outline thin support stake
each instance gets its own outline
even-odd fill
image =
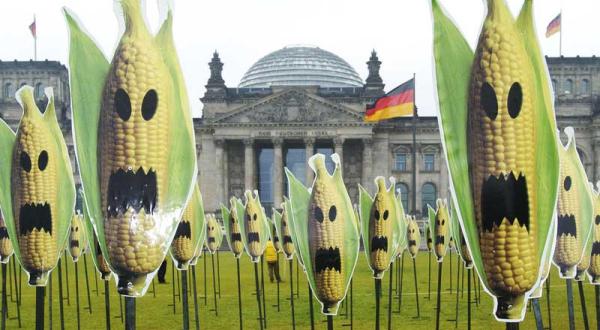
[[[450,260],[449,265],[450,269],[449,270],[450,286],[449,290],[452,294],[453,288],[453,284],[452,273],[452,253],[450,249],[448,252]]]
[[[574,308],[573,303],[572,279],[566,279],[567,295],[568,314],[569,316],[569,329],[571,330],[575,330]]]
[[[430,250],[428,253],[428,294],[427,299],[430,300],[431,296],[431,265],[432,253]]]
[[[7,307],[6,285],[6,276],[7,264],[2,262],[1,266],[2,276],[2,313],[1,322],[0,326],[2,330],[6,329]]]
[[[263,315],[264,328],[267,328],[267,310],[265,301],[266,297],[264,279],[264,258],[261,258],[261,281],[262,295]]]
[[[442,282],[441,284],[442,278],[442,273],[443,263],[439,262],[438,263],[438,280],[437,293],[436,314],[436,330],[439,330],[439,323],[441,304],[441,288]]]
[[[213,291],[214,303],[214,308],[215,316],[218,316],[217,294],[216,280],[216,276],[215,261],[214,254],[211,254],[212,272]]]
[[[295,318],[294,299],[294,295],[293,274],[293,261],[291,258],[289,261],[289,265],[290,285],[290,298],[291,308],[292,326],[292,330],[295,330]],[[239,265],[239,261],[238,259],[238,263]],[[241,305],[241,300],[240,303]],[[240,316],[241,318],[241,313]]]
[[[78,263],[74,263],[75,271],[75,285],[76,293],[75,291],[76,307],[77,329],[79,330],[81,326],[80,311],[79,292],[78,268]]]
[[[259,320],[258,318],[259,323],[259,327],[261,330],[263,329],[262,314],[262,305],[260,295],[259,275],[258,274],[258,263],[254,263],[255,283],[255,287],[257,300],[259,313]]]
[[[381,279],[375,278],[375,303],[376,307],[375,322],[375,329],[378,330],[380,329],[380,308],[381,288]]]
[[[185,330],[189,330],[189,316],[188,293],[188,287],[187,270],[182,270],[181,272],[182,298],[182,303],[183,325],[183,329]]]
[[[175,276],[175,267],[173,262],[172,264],[172,298],[173,314],[176,314],[176,292],[175,281],[176,283]]]
[[[48,280],[49,281],[48,292],[48,303],[49,319],[48,321],[49,329],[52,330],[53,322],[53,311],[52,307],[53,297],[53,284],[52,275],[50,272]]]
[[[459,310],[459,288],[460,280],[459,282],[460,276],[460,272],[462,267],[460,267],[460,262],[460,258],[457,258],[459,261],[457,264],[457,275],[456,294],[455,314],[455,328],[458,328]]]
[[[311,330],[313,330],[315,329],[314,324],[314,317],[313,302],[313,298],[312,289],[310,288],[310,284],[308,284],[309,305],[310,318]]]
[[[200,330],[199,315],[198,305],[197,298],[197,294],[196,273],[196,269],[194,264],[192,267],[192,282],[193,294],[195,318],[195,322],[196,330]],[[238,275],[239,273],[239,268],[238,270]],[[239,292],[238,290],[238,294],[239,296]]]
[[[45,301],[44,297],[45,293],[45,287],[36,287],[36,330],[43,330],[44,328],[44,305]]]
[[[472,269],[470,267],[467,271],[467,309],[468,313],[467,314],[468,318],[467,327],[468,330],[471,330],[471,273]]]
[[[207,301],[208,297],[207,290],[207,267],[206,252],[203,256],[204,262],[204,303],[206,307],[207,305]]]
[[[92,307],[90,294],[89,279],[88,274],[87,259],[86,254],[83,254],[84,260],[85,277],[87,293],[88,305],[88,309],[90,314],[92,314]]]
[[[218,293],[218,297],[220,300],[221,296],[221,288],[220,271],[219,253],[219,250],[216,251],[217,267],[217,271]]]
[[[595,295],[595,299],[596,315],[597,325],[597,329],[600,330],[600,286],[596,285],[594,285]]]
[[[580,299],[584,324],[584,328],[585,330],[589,330],[589,324],[588,319],[587,310],[584,292],[583,286],[583,282],[581,281],[577,281]]]
[[[125,329],[128,330],[135,330],[136,328],[136,302],[135,298],[126,296],[124,297],[125,301]]]
[[[388,312],[387,316],[388,320],[387,325],[387,329],[390,330],[392,329],[392,295],[393,277],[394,263],[392,262],[390,266],[389,277],[388,298]]]
[[[63,290],[62,271],[61,262],[59,262],[58,265],[58,274],[59,294],[59,312],[60,320],[61,330],[64,330],[65,326],[64,325],[64,313],[63,294]]]
[[[62,259],[62,262],[64,262],[65,273],[66,277],[66,294],[67,306],[70,306],[70,300],[69,275],[69,268],[66,259]]]
[[[105,307],[106,327],[107,330],[111,330],[111,326],[110,319],[111,319],[110,314],[110,298],[109,285],[109,281],[105,280],[104,283],[104,287]]]
[[[536,298],[531,300],[533,308],[534,315],[536,324],[536,329],[539,330],[544,330],[542,317],[538,298]]]
[[[236,258],[237,279],[238,289],[238,304],[239,320],[239,324],[240,330],[244,329],[243,328],[242,309],[242,300],[241,289],[240,268],[240,263],[239,258]]]
[[[331,315],[327,315],[327,326],[328,330],[333,330],[333,316]]]
[[[412,259],[413,267],[414,279],[415,289],[416,295],[415,293],[416,301],[417,314],[416,318],[420,318],[419,298],[418,287],[417,275],[416,258],[413,257]],[[439,313],[438,316],[439,318]]]

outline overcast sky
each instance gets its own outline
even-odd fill
[[[304,44],[315,45],[339,55],[355,68],[364,81],[367,75],[366,62],[373,48],[377,51],[382,64],[381,72],[387,91],[417,74],[417,102],[421,115],[434,115],[432,63],[431,51],[432,31],[429,0],[216,0],[212,1],[174,0],[175,36],[177,49],[181,60],[194,113],[199,116],[202,106],[199,99],[204,93],[209,73],[208,64],[214,50],[218,50],[225,65],[223,75],[228,86],[235,87],[248,68],[264,55],[290,44]],[[65,5],[75,12],[106,54],[111,57],[118,40],[118,22],[113,10],[114,0],[0,0],[0,60],[25,60],[33,57],[33,40],[28,28],[35,14],[37,18],[38,44],[38,59],[58,60],[66,64],[68,59],[68,36],[61,9]],[[557,57],[559,50],[559,34],[547,40],[544,36],[546,25],[563,9],[563,56],[583,56],[600,55],[600,0],[536,0],[535,5],[536,23],[544,54]],[[441,0],[474,48],[483,17],[484,7],[482,0]],[[158,25],[157,0],[147,0],[148,19],[155,31]],[[513,12],[517,13],[523,0],[508,0]]]

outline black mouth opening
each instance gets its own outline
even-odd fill
[[[517,179],[512,171],[508,175],[490,176],[484,182],[482,188],[482,198],[481,196],[483,230],[488,231],[492,231],[495,225],[498,228],[505,217],[508,221],[512,225],[517,218],[521,226],[525,226],[528,231],[530,226],[527,181],[525,177],[520,173]]]
[[[0,227],[0,239],[10,238],[9,237],[8,232],[6,227],[2,227],[1,229]]]
[[[327,269],[335,270],[341,273],[341,260],[339,248],[337,247],[335,248],[332,247],[328,248],[320,248],[316,250],[315,257],[315,272],[319,272],[324,271]]]
[[[382,250],[386,252],[387,252],[388,248],[388,238],[385,236],[373,236],[371,242],[371,252],[374,252],[378,250]]]
[[[147,214],[152,214],[157,202],[157,183],[156,172],[151,169],[147,174],[141,166],[137,171],[120,169],[110,175],[108,186],[108,194],[107,198],[108,204],[108,217],[115,217],[122,215],[131,207],[137,214],[143,208]]]
[[[287,235],[284,235],[283,238],[283,242],[284,244],[288,243],[292,244],[292,240],[291,236]]]
[[[232,233],[231,236],[231,238],[233,242],[240,241],[241,241],[241,234],[239,233]]]
[[[574,215],[559,215],[558,217],[557,230],[557,236],[559,236],[563,234],[566,235],[570,235],[574,237],[577,237],[577,233],[576,220]]]
[[[593,242],[592,247],[591,254],[594,255],[600,255],[600,242]]]
[[[418,245],[416,244],[416,240],[409,240],[408,243],[409,247],[414,246]]]
[[[19,227],[20,235],[26,235],[36,229],[47,232],[48,234],[52,235],[52,218],[50,206],[48,203],[41,204],[29,203],[21,206],[19,217]]]
[[[215,243],[215,237],[208,237],[208,242],[211,243]]]
[[[279,240],[278,236],[274,236],[273,241],[275,243],[279,242]]]
[[[70,243],[70,247],[73,248],[79,248],[79,241],[77,240],[71,240]]]
[[[190,223],[186,221],[180,221],[180,222],[177,228],[174,239],[186,237],[185,238],[191,239],[191,232]]]
[[[254,242],[259,242],[259,233],[257,232],[249,232],[247,236],[248,236],[248,244]]]
[[[435,242],[436,246],[438,244],[445,244],[445,236],[443,236],[437,235],[435,238]]]

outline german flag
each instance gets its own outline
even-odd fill
[[[547,38],[560,31],[561,29],[561,15],[563,14],[560,14],[554,18],[549,24],[547,27],[546,36]]]
[[[375,122],[387,119],[406,116],[413,116],[414,110],[415,82],[413,78],[390,91],[385,95],[377,99],[373,104],[367,105],[365,117],[365,122]]]

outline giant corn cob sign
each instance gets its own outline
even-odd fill
[[[360,210],[359,215],[362,226],[363,243],[368,262],[375,278],[381,279],[396,255],[396,252],[400,243],[403,223],[401,219],[403,212],[399,206],[395,193],[395,182],[394,178],[390,178],[390,188],[386,187],[385,181],[384,177],[377,177],[375,180],[377,191],[373,199],[363,187],[359,185],[359,194]]]
[[[440,128],[451,180],[455,205],[475,267],[488,293],[494,297],[494,313],[497,319],[504,321],[519,321],[523,319],[528,296],[539,280],[543,257],[552,252],[547,247],[558,187],[559,162],[553,105],[547,69],[534,32],[532,1],[526,0],[517,19],[513,17],[503,0],[487,0],[487,13],[475,52],[471,50],[463,36],[436,0],[432,0],[434,24],[434,51]]]
[[[278,211],[274,210],[273,216],[273,220],[275,228],[277,235],[280,239],[281,243],[281,248],[284,254],[288,260],[292,259],[295,251],[290,231],[290,225],[289,220],[288,213],[285,206],[287,202],[281,203],[282,211],[280,214]]]
[[[445,200],[438,199],[436,202],[436,208],[435,210],[428,205],[428,215],[431,238],[434,244],[433,247],[438,262],[442,262],[448,248],[450,241],[451,226],[447,203]]]
[[[559,269],[562,278],[574,278],[577,273],[577,266],[582,260],[585,248],[591,233],[592,225],[593,207],[592,191],[587,179],[586,173],[577,151],[573,127],[568,127],[564,130],[567,137],[567,146],[559,148],[560,164],[560,182],[557,209],[557,222],[556,241],[553,262]],[[582,261],[589,264],[589,260]]]
[[[190,263],[194,258],[196,251],[203,248],[201,242],[204,240],[199,236],[204,235],[205,227],[205,218],[202,198],[198,184],[196,184],[191,198],[188,202],[178,226],[175,235],[171,244],[170,253],[178,269],[183,270],[187,270]]]
[[[79,257],[86,252],[87,244],[88,244],[86,234],[83,225],[83,215],[78,212],[73,215],[69,232],[69,236],[68,245],[69,252],[74,262],[77,262]]]
[[[34,102],[33,88],[25,85],[17,92],[16,97],[24,112],[16,135],[2,122],[0,127],[1,163],[0,203],[6,224],[6,228],[17,259],[28,273],[30,285],[45,286],[50,272],[55,266],[68,237],[69,229],[75,203],[75,188],[67,148],[57,121],[52,89],[48,87],[45,91],[48,103],[43,114]]]
[[[337,154],[332,155],[332,159],[335,165],[333,175],[328,172],[325,165],[325,155],[317,154],[310,158],[309,165],[315,173],[315,179],[310,192],[286,167],[290,200],[290,209],[287,216],[292,215],[292,236],[296,249],[301,257],[311,289],[322,307],[322,313],[336,315],[339,304],[344,298],[358,258],[359,240],[358,223],[342,177],[340,160]]]
[[[590,280],[592,284],[596,285],[600,285],[600,182],[598,182],[595,189],[591,191],[593,191],[593,207],[594,205],[592,232],[590,240],[592,245],[590,253],[590,265],[588,269],[588,273],[590,276]]]
[[[8,234],[8,230],[6,226],[6,221],[5,223],[4,218],[0,213],[0,263],[8,263],[11,255],[12,257],[14,250]]]
[[[458,217],[456,208],[453,203],[451,197],[451,205],[452,205],[450,213],[451,215],[450,219],[451,227],[451,232],[456,238],[457,245],[456,250],[464,264],[465,268],[470,269],[473,267],[472,259],[467,245],[462,230]]]
[[[258,263],[265,249],[270,235],[270,231],[268,221],[264,209],[261,204],[259,196],[257,191],[252,192],[248,190],[245,193],[246,204],[243,207],[243,212],[244,216],[243,225],[240,225],[240,230],[245,248],[246,252],[250,257],[252,262]]]
[[[223,205],[221,205],[221,211],[224,224],[226,239],[235,258],[239,258],[243,252],[244,246],[240,229],[240,219],[243,219],[243,215],[244,211],[243,206],[237,198],[233,197],[230,200],[230,208],[228,209]]]
[[[121,0],[125,28],[110,64],[105,58],[94,42],[67,11],[66,17],[70,32],[70,65],[74,136],[80,171],[88,209],[104,257],[118,277],[118,289],[121,294],[132,296],[143,296],[153,274],[165,257],[187,201],[191,194],[196,173],[196,153],[188,98],[174,45],[172,33],[172,14],[171,10],[155,36],[147,30],[140,0]]]
[[[84,197],[83,209],[82,212],[83,218],[82,223],[86,236],[89,240],[89,249],[91,252],[93,263],[96,269],[100,274],[101,278],[106,281],[110,280],[112,272],[105,258],[103,257],[99,242],[93,227],[86,205]]]

